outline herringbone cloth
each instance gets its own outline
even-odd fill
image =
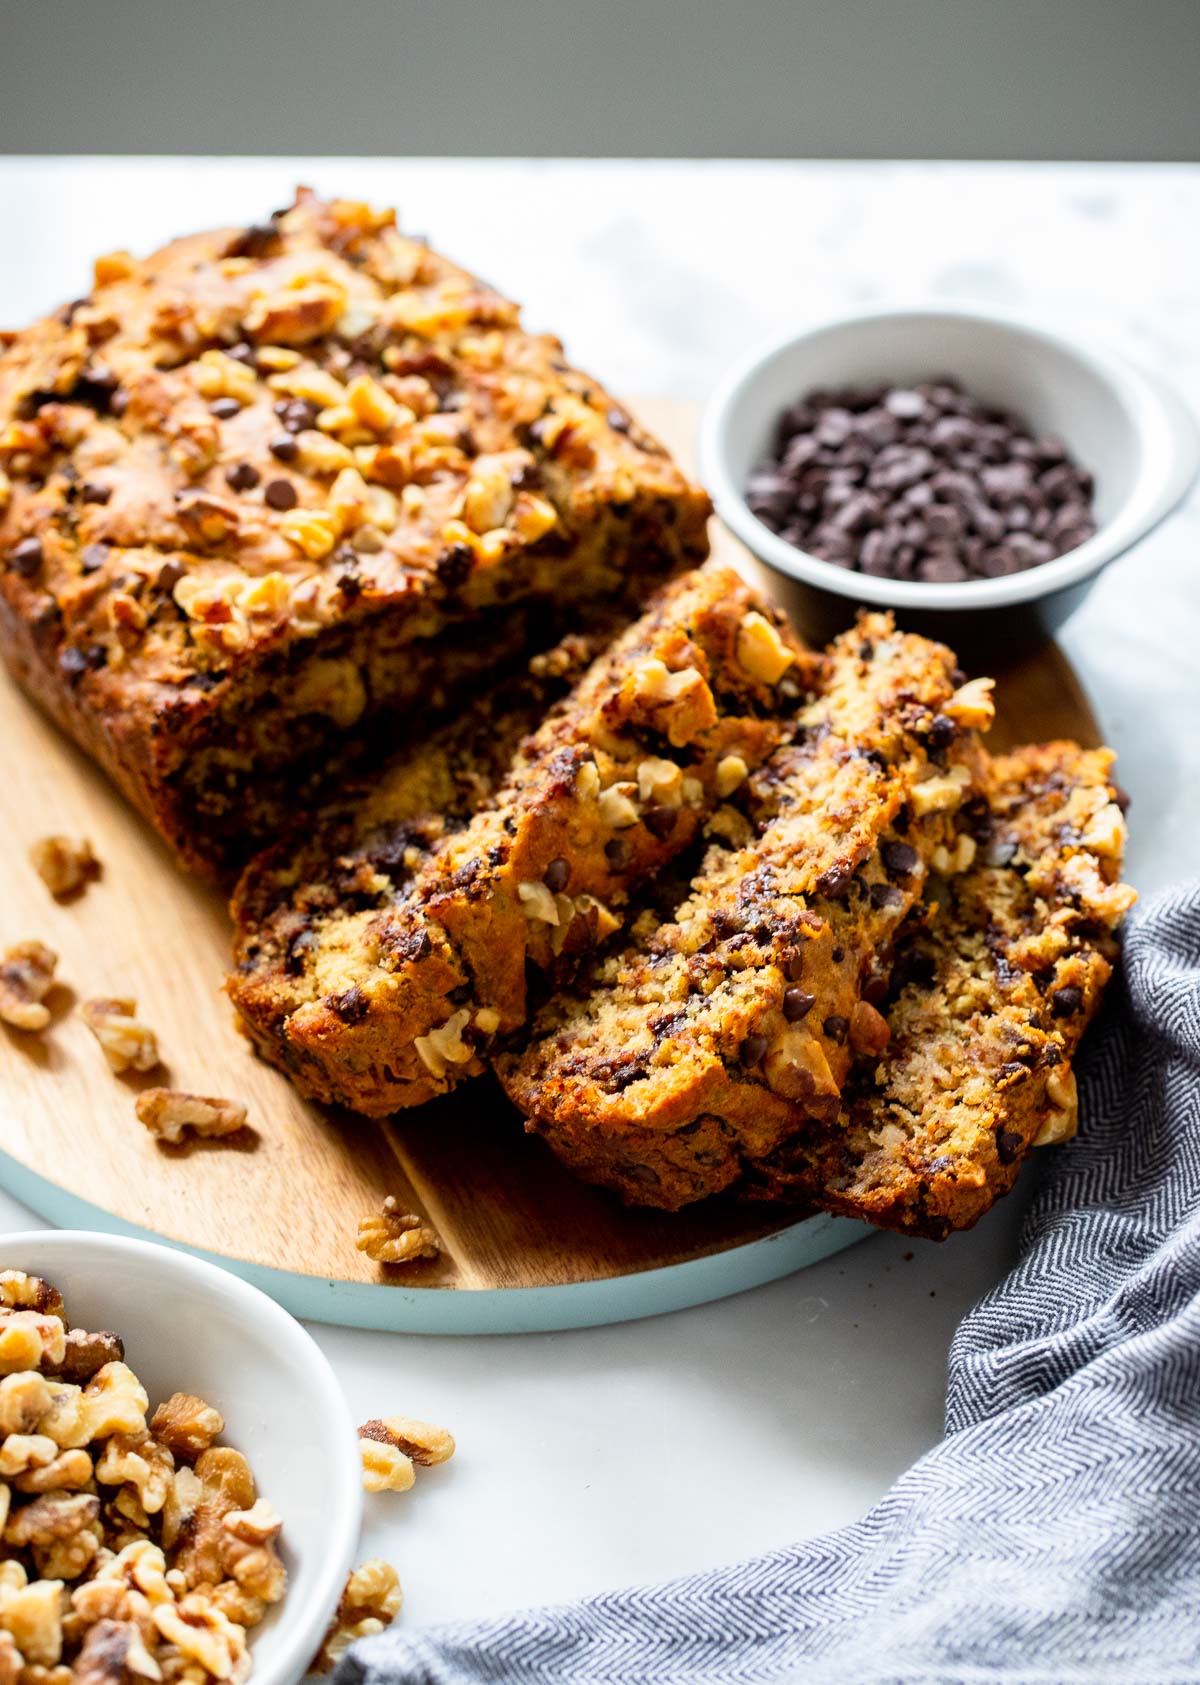
[[[397,1630],[359,1644],[342,1668],[339,1685],[444,1685],[756,1685],[795,1680],[841,1685],[986,1681],[1009,1685],[1080,1680],[1145,1685],[1200,1679],[1200,884],[1160,896],[1129,922],[1123,970],[1084,1063],[1082,1128],[1075,1143],[1053,1150],[1024,1226],[1019,1266],[963,1321],[952,1347],[945,1436],[858,1525],[723,1570],[561,1607],[422,1632]]]

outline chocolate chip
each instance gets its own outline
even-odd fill
[[[327,997],[327,1003],[332,1012],[345,1023],[352,1024],[361,1022],[366,1016],[369,1010],[369,999],[359,985],[354,984],[344,991]]]
[[[622,410],[616,407],[612,407],[607,412],[606,419],[610,428],[619,433],[628,433],[631,425],[629,416]]]
[[[435,564],[435,573],[440,583],[450,589],[455,589],[469,578],[474,568],[475,562],[474,553],[467,544],[456,543],[443,553]]]
[[[109,558],[109,546],[104,543],[94,543],[85,547],[80,556],[80,563],[81,571],[86,575],[94,574],[104,568]]]
[[[288,433],[272,437],[268,447],[272,455],[281,462],[290,462],[295,460],[299,453],[299,446],[296,440]]]
[[[755,1034],[746,1038],[741,1045],[740,1054],[741,1062],[748,1067],[753,1067],[759,1065],[765,1056],[769,1045],[766,1037],[760,1034]]]
[[[225,472],[226,483],[235,491],[246,491],[258,486],[261,477],[257,469],[247,462],[239,462],[230,465]]]
[[[298,495],[292,482],[282,479],[268,481],[264,489],[264,500],[268,506],[277,511],[287,511],[293,509],[298,501]]]
[[[905,899],[903,892],[894,885],[884,882],[871,882],[868,890],[870,902],[877,910],[902,904]]]
[[[619,837],[614,837],[604,844],[604,850],[605,856],[609,866],[613,871],[619,871],[628,864],[629,848],[625,840]]]
[[[880,852],[886,872],[892,876],[910,876],[915,872],[919,864],[919,854],[910,844],[890,839],[882,841]]]
[[[9,552],[9,561],[14,571],[24,578],[31,579],[37,575],[43,565],[44,555],[42,543],[36,536],[29,536],[19,541]]]
[[[167,562],[160,568],[155,581],[156,588],[163,593],[168,595],[172,593],[176,584],[184,576],[185,570],[183,566],[174,562]]]
[[[320,411],[317,406],[309,400],[293,398],[277,401],[274,407],[274,412],[289,433],[296,433],[314,428]]]
[[[226,354],[233,359],[251,368],[256,368],[256,354],[255,349],[249,342],[241,341],[228,348]]]
[[[303,973],[306,955],[317,946],[318,940],[315,931],[307,928],[299,931],[289,939],[284,958],[284,969],[289,976],[298,976]]]
[[[782,1006],[785,1019],[789,1022],[798,1022],[805,1017],[815,1003],[816,996],[794,985],[784,991]]]
[[[469,984],[462,984],[449,991],[447,998],[451,1004],[457,1007],[463,1006],[471,999],[472,991]]]
[[[83,502],[91,504],[104,505],[108,503],[112,496],[113,488],[96,482],[84,482],[81,488],[80,495]]]
[[[1023,1139],[1021,1135],[1013,1131],[1001,1130],[996,1132],[996,1143],[997,1155],[1001,1163],[1006,1165],[1014,1162],[1018,1156],[1023,1145]]]
[[[1051,1008],[1054,1018],[1063,1018],[1072,1016],[1078,1012],[1083,1002],[1083,990],[1077,986],[1065,985],[1055,992],[1051,999]]]
[[[642,821],[651,834],[661,840],[666,839],[674,830],[677,818],[677,810],[662,806],[655,805],[647,808],[641,814]]]
[[[754,467],[745,484],[750,511],[787,541],[832,564],[880,577],[944,584],[1004,576],[1036,566],[1084,542],[1094,531],[1091,475],[1070,461],[1059,441],[1036,441],[1020,418],[968,396],[953,382],[942,380],[901,387],[813,392],[779,416],[772,455]]]
[[[824,1020],[823,1029],[826,1036],[837,1044],[842,1045],[846,1040],[849,1028],[848,1019],[840,1015],[831,1015]]]
[[[223,420],[231,419],[241,412],[242,406],[237,399],[230,397],[223,397],[214,401],[209,405],[210,413],[218,419]]]
[[[554,893],[565,891],[570,875],[570,868],[566,858],[558,857],[548,864],[543,875],[543,881],[546,887]]]
[[[844,894],[853,875],[853,867],[849,862],[839,861],[819,875],[814,886],[818,894],[832,898],[836,898]]]

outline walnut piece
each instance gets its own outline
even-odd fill
[[[432,1466],[449,1460],[455,1452],[455,1441],[449,1431],[433,1424],[401,1416],[371,1419],[358,1429],[360,1440],[366,1439],[393,1445],[415,1462],[423,1466]]]
[[[76,840],[63,835],[51,835],[37,841],[29,851],[30,861],[55,900],[66,900],[78,894],[99,875],[100,866],[87,839]]]
[[[436,1234],[414,1214],[400,1212],[395,1197],[387,1196],[379,1215],[364,1219],[359,1223],[356,1246],[374,1262],[385,1264],[399,1264],[436,1257],[440,1250],[440,1242]]]
[[[194,1462],[198,1456],[209,1448],[224,1429],[224,1421],[217,1410],[195,1395],[177,1391],[156,1409],[150,1423],[151,1433],[177,1457],[188,1462]]]
[[[34,940],[18,943],[6,950],[0,962],[0,1019],[18,1029],[35,1032],[43,1030],[50,1022],[50,1012],[43,1002],[53,985],[58,956],[42,943]]]
[[[85,1022],[99,1043],[110,1067],[118,1075],[131,1069],[146,1073],[161,1062],[155,1032],[136,1018],[136,1000],[132,998],[96,998],[84,1002],[80,1010]]]
[[[310,1673],[321,1675],[332,1672],[355,1641],[382,1632],[392,1622],[402,1606],[403,1596],[395,1569],[381,1559],[373,1558],[364,1563],[349,1576],[333,1620],[317,1655],[310,1665]]]
[[[242,1102],[208,1097],[162,1088],[150,1088],[138,1094],[135,1104],[136,1115],[155,1138],[172,1145],[180,1144],[188,1130],[201,1137],[218,1137],[232,1134],[245,1126],[248,1110]]]
[[[400,1492],[408,1490],[413,1486],[415,1478],[413,1462],[405,1453],[385,1440],[381,1441],[369,1436],[364,1438],[360,1433],[360,1450],[362,1465],[362,1481],[364,1490],[369,1493],[380,1493],[385,1491]]]

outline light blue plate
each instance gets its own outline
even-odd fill
[[[261,1289],[299,1319],[401,1333],[474,1335],[542,1332],[610,1324],[691,1307],[752,1289],[814,1264],[867,1236],[869,1228],[848,1219],[819,1215],[799,1221],[768,1236],[681,1263],[617,1277],[544,1287],[477,1289],[412,1288],[384,1283],[355,1283],[296,1274],[234,1260],[195,1247],[177,1247],[226,1268]],[[12,1195],[55,1226],[84,1228],[175,1245],[148,1229],[124,1221],[42,1177],[6,1153],[0,1152],[0,1182]]]

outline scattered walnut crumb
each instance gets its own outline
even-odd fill
[[[444,1462],[454,1454],[455,1444],[453,1437],[448,1431],[435,1425],[404,1417],[396,1416],[387,1418],[372,1418],[358,1429],[364,1488],[367,1492],[405,1491],[411,1488],[415,1479],[414,1464],[429,1466]]]
[[[88,839],[77,840],[61,835],[51,835],[37,841],[29,851],[30,861],[54,899],[64,900],[76,895],[99,875],[100,866]]]
[[[402,1606],[403,1596],[396,1570],[382,1559],[374,1558],[364,1563],[350,1574],[333,1620],[320,1649],[310,1666],[310,1673],[321,1675],[333,1671],[355,1640],[380,1633],[392,1622]]]
[[[158,1140],[177,1146],[184,1138],[185,1131],[190,1130],[200,1137],[217,1137],[232,1134],[246,1125],[247,1107],[240,1102],[162,1088],[151,1088],[139,1093],[135,1103],[136,1116]]]
[[[41,942],[33,940],[18,943],[6,950],[0,960],[0,1019],[18,1029],[35,1032],[43,1030],[50,1022],[50,1014],[43,1001],[53,985],[58,956]]]
[[[360,1436],[360,1450],[363,1474],[362,1478],[363,1488],[369,1493],[408,1491],[414,1484],[415,1476],[413,1461],[404,1452],[387,1442]]]
[[[148,1398],[115,1334],[69,1328],[61,1294],[36,1276],[0,1271],[0,1369],[8,1370],[0,1384],[0,1685],[242,1685],[252,1669],[247,1634],[285,1594],[287,1577],[278,1549],[281,1520],[257,1492],[251,1469],[237,1451],[211,1444],[224,1425],[218,1412],[191,1394],[174,1394],[147,1425]],[[347,1623],[369,1632],[370,1601],[400,1603],[392,1583],[365,1581],[346,1607]],[[196,1466],[177,1462],[171,1439]]]
[[[386,1418],[373,1418],[359,1428],[359,1437],[393,1445],[405,1453],[414,1462],[427,1467],[448,1461],[455,1452],[455,1441],[449,1431],[436,1425],[401,1416],[393,1416]]]
[[[136,1018],[137,1001],[129,996],[109,999],[99,998],[82,1003],[81,1012],[85,1022],[99,1043],[111,1069],[118,1074],[133,1070],[147,1072],[161,1063],[155,1031]]]
[[[379,1215],[364,1219],[359,1223],[356,1247],[377,1263],[398,1264],[436,1257],[441,1249],[437,1234],[414,1214],[400,1212],[395,1197],[387,1196]]]

